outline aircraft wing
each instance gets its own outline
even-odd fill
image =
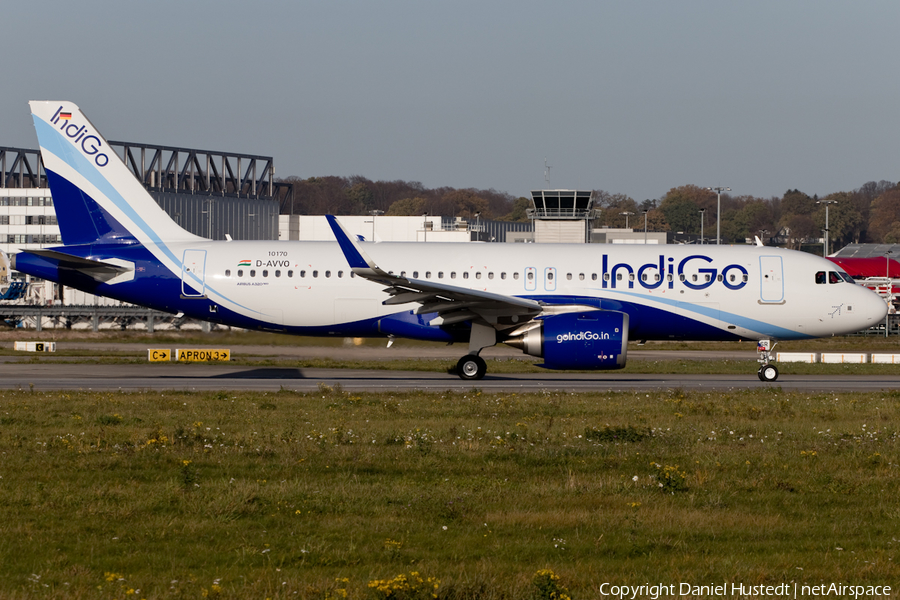
[[[469,321],[481,322],[501,331],[524,324],[543,312],[545,304],[534,300],[476,290],[424,280],[401,277],[382,269],[367,255],[344,229],[333,215],[326,215],[327,219],[352,270],[356,275],[387,286],[384,291],[391,296],[384,301],[383,305],[397,305],[409,303],[419,303],[416,314],[438,313],[443,325]]]

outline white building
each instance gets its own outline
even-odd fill
[[[0,249],[8,254],[30,249],[34,249],[62,244],[50,190],[46,188],[0,188]]]
[[[453,222],[453,228],[443,228],[441,216],[380,216],[342,216],[336,217],[350,235],[360,236],[367,241],[394,241],[467,242],[472,240],[467,221],[458,219]],[[335,237],[325,217],[314,215],[279,215],[279,240],[328,241],[334,241]]]

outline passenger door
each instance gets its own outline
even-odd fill
[[[183,255],[182,274],[182,297],[189,298],[205,298],[205,270],[206,250],[185,250]]]

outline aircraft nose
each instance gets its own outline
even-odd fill
[[[862,310],[861,316],[865,318],[867,322],[863,327],[870,327],[884,320],[888,313],[888,306],[886,300],[874,292],[866,288],[859,289],[864,294],[863,302],[859,303]]]

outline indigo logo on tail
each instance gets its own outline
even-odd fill
[[[49,122],[55,125],[61,123],[59,130],[63,132],[67,137],[71,138],[76,146],[80,146],[81,150],[87,155],[91,157],[94,163],[99,167],[104,167],[109,163],[109,158],[107,154],[100,152],[103,145],[101,141],[97,136],[92,134],[88,135],[88,130],[86,125],[79,126],[75,123],[71,123],[72,116],[72,112],[63,112],[61,105]]]

